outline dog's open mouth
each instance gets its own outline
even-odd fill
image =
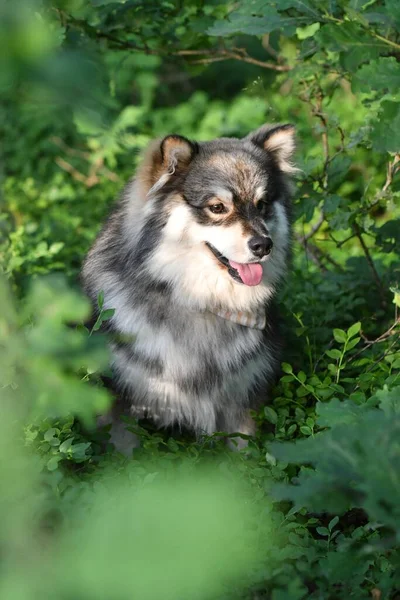
[[[228,259],[224,256],[210,243],[206,242],[207,246],[222,265],[226,267],[230,276],[237,282],[250,286],[255,286],[260,283],[263,275],[263,269],[261,263],[238,263]]]

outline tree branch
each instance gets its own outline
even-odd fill
[[[308,240],[314,236],[318,231],[322,225],[325,219],[325,216],[322,210],[318,220],[315,224],[314,224],[309,232],[300,238],[299,237],[299,242],[303,244]]]
[[[197,56],[200,58],[188,64],[204,64],[231,59],[255,65],[265,69],[274,70],[280,72],[286,72],[292,70],[292,66],[259,60],[250,56],[244,48],[234,48],[230,50],[223,48],[191,50],[152,49],[146,46],[139,46],[126,40],[122,40],[108,33],[95,28],[84,21],[74,18],[62,11],[58,11],[58,14],[63,16],[71,25],[85,32],[89,37],[94,38],[103,39],[109,42],[111,47],[115,49],[139,52],[149,55],[160,55],[188,57],[193,56]]]
[[[363,239],[361,230],[357,222],[353,223],[353,228],[362,248],[371,271],[375,280],[379,293],[381,297],[381,303],[384,308],[386,307],[386,301],[383,284],[377,271],[374,263],[368,248],[365,243]]]

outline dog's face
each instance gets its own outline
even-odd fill
[[[295,170],[289,162],[294,149],[294,131],[292,126],[285,125],[272,128],[264,127],[241,140],[224,138],[198,144],[178,136],[169,136],[153,148],[141,172],[141,181],[147,189],[147,197],[151,203],[152,197],[160,208],[169,212],[163,236],[165,252],[174,255],[173,248],[182,253],[192,253],[193,261],[200,251],[207,259],[201,258],[203,268],[214,269],[215,275],[228,279],[236,285],[258,286],[262,283],[267,263],[273,260],[274,254],[286,254],[289,240],[288,205],[289,194],[286,174]]]

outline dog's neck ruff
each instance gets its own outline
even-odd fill
[[[216,309],[209,312],[228,320],[229,320],[237,324],[251,328],[260,330],[264,330],[266,326],[266,316],[265,309],[260,310],[256,312],[244,311],[232,311],[220,309]]]

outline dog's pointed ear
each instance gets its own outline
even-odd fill
[[[184,169],[192,160],[195,149],[194,144],[184,137],[177,135],[169,135],[163,139],[160,146],[162,159],[164,167],[166,168],[168,172],[174,172],[177,170]]]
[[[291,162],[292,157],[295,149],[295,129],[293,125],[288,124],[282,125],[264,125],[250,134],[245,138],[264,150],[273,155],[280,169],[285,172],[293,173],[298,170]]]
[[[152,142],[146,151],[137,173],[137,180],[140,182],[144,195],[158,191],[174,175],[182,174],[188,167],[194,156],[197,151],[197,145],[186,138],[178,135],[169,135],[163,139]]]

